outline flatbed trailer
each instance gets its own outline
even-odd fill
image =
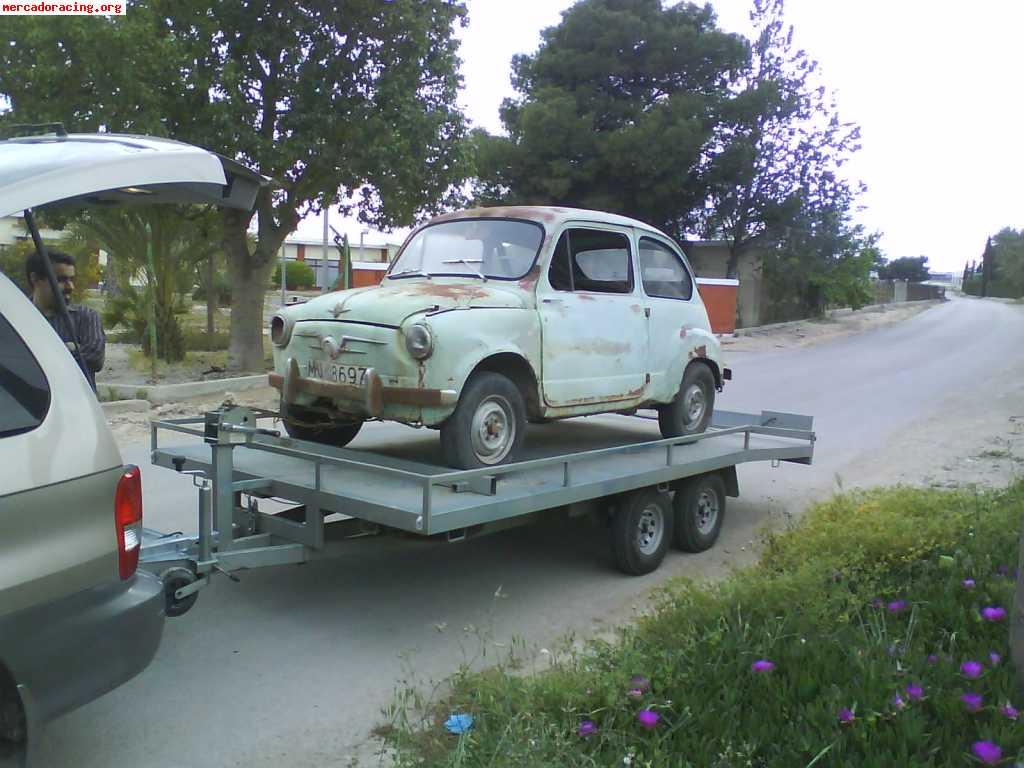
[[[765,411],[759,415],[715,410],[711,427],[704,434],[614,445],[591,450],[570,451],[491,468],[459,470],[358,449],[341,449],[288,437],[259,423],[279,418],[275,412],[232,406],[194,417],[151,422],[152,463],[191,475],[198,489],[198,532],[194,535],[168,534],[145,528],[140,561],[145,567],[162,573],[169,616],[185,613],[214,574],[222,573],[237,580],[234,571],[342,556],[351,540],[390,533],[409,539],[442,539],[453,542],[531,522],[553,510],[595,514],[610,522],[612,551],[619,569],[637,575],[657,569],[670,543],[691,551],[707,550],[717,538],[724,517],[726,496],[738,496],[737,464],[759,461],[811,464],[815,439],[812,416]],[[185,445],[161,446],[160,434],[170,432],[201,438]],[[271,512],[258,508],[262,498],[284,503]]]

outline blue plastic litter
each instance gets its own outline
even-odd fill
[[[468,714],[452,714],[445,722],[445,726],[448,731],[455,734],[461,734],[466,732],[472,728],[474,720],[473,716]]]

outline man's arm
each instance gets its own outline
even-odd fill
[[[102,370],[105,358],[105,334],[103,330],[99,314],[94,310],[83,305],[78,311],[77,333],[79,346],[83,358],[89,369],[95,373]]]

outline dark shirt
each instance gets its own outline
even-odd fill
[[[68,312],[76,333],[78,346],[87,369],[83,371],[92,389],[96,389],[95,374],[103,368],[105,353],[105,336],[99,315],[95,310],[83,305],[68,305]],[[56,314],[47,318],[63,341],[68,342],[73,340],[63,320],[59,320]]]

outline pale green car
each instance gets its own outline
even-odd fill
[[[437,217],[411,233],[379,286],[332,293],[282,310],[270,321],[275,363],[269,382],[281,390],[281,408],[286,430],[294,437],[342,446],[354,439],[364,420],[380,419],[440,429],[445,462],[468,470],[515,461],[529,423],[607,412],[628,413],[656,407],[664,437],[701,433],[709,422],[716,392],[729,377],[691,270],[680,248],[668,236],[641,222],[613,214],[557,207],[495,207],[469,210]]]

